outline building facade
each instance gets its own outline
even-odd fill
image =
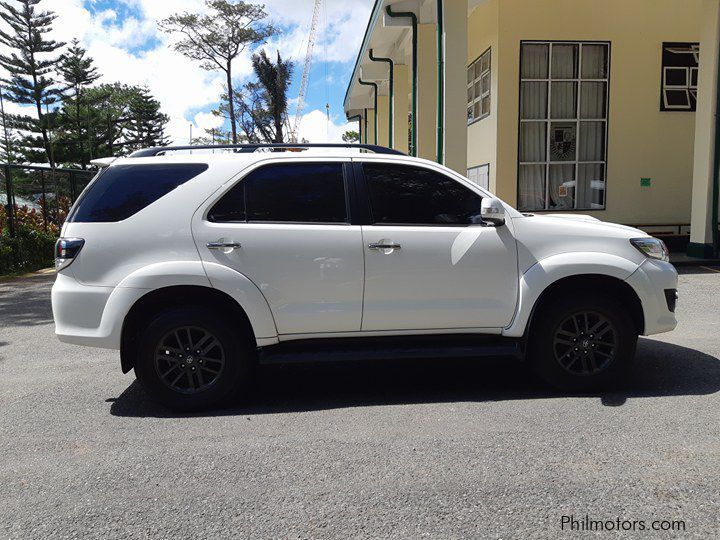
[[[600,219],[637,226],[653,234],[666,236],[675,247],[696,256],[709,256],[717,243],[717,191],[716,122],[720,0],[403,0],[376,0],[345,100],[347,118],[359,120],[362,142],[386,145],[444,164],[468,176],[520,210],[535,212],[582,212]]]

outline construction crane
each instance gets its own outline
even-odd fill
[[[296,143],[298,136],[301,119],[305,104],[305,98],[308,86],[309,74],[312,62],[312,57],[318,26],[322,0],[315,0],[314,5],[306,53],[304,63],[299,93],[296,108],[295,120],[291,130],[291,142]]]

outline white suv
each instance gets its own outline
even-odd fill
[[[241,146],[228,153],[182,152],[183,147],[150,149],[107,163],[72,208],[56,247],[57,277],[51,294],[57,335],[62,342],[120,350],[122,372],[131,370],[154,398],[176,409],[212,407],[248,380],[254,363],[331,359],[521,355],[544,379],[562,388],[584,391],[617,379],[633,357],[637,337],[674,329],[677,276],[663,243],[639,230],[576,214],[544,215],[522,214],[459,174],[435,163],[374,146],[307,145],[297,148]]]

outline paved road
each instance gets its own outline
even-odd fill
[[[600,396],[562,396],[544,390],[513,361],[442,361],[265,369],[251,400],[215,414],[179,417],[149,402],[130,374],[120,374],[118,353],[64,345],[54,339],[49,299],[52,276],[0,284],[0,538],[467,538],[571,538],[571,532],[560,532],[562,515],[612,520],[685,520],[685,533],[647,533],[641,537],[710,538],[720,532],[720,273],[702,271],[681,276],[680,327],[673,333],[641,340],[634,374],[620,391]],[[634,536],[630,533],[606,533],[606,537]]]

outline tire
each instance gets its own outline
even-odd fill
[[[154,317],[141,335],[135,367],[136,377],[152,399],[172,409],[180,411],[197,411],[215,407],[249,379],[253,347],[249,336],[245,336],[215,311],[205,308],[169,308]]]
[[[634,357],[637,340],[637,332],[633,321],[619,301],[612,297],[584,293],[580,291],[569,291],[565,297],[552,300],[534,315],[528,342],[527,356],[534,371],[551,386],[565,391],[592,391],[608,388],[622,379]]]

